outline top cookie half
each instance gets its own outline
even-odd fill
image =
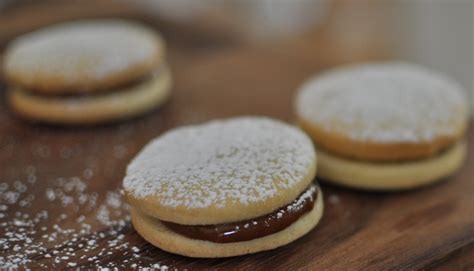
[[[373,160],[395,160],[416,159],[433,155],[449,146],[464,134],[468,119],[468,109],[462,89],[457,83],[442,75],[417,65],[399,62],[355,65],[337,69],[318,76],[304,84],[297,95],[295,107],[299,123],[313,138],[318,145],[332,152],[348,157]]]
[[[244,117],[179,128],[166,133],[148,144],[129,165],[123,184],[130,203],[144,213],[162,220],[188,225],[216,224],[246,220],[270,213],[296,199],[312,182],[316,173],[316,155],[311,140],[299,129],[271,119],[256,117]]]
[[[164,44],[160,36],[151,29],[140,24],[128,21],[116,19],[98,19],[96,20],[84,20],[59,24],[52,26],[21,36],[9,44],[4,57],[3,72],[9,82],[28,90],[44,94],[68,94],[94,92],[119,86],[141,78],[149,73],[164,61]]]

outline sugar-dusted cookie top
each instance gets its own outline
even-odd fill
[[[399,62],[387,63],[380,63],[355,65],[337,69],[318,76],[306,83],[298,94],[296,102],[296,108],[299,118],[316,126],[320,130],[342,136],[354,141],[378,143],[408,143],[431,142],[444,137],[459,137],[465,129],[468,113],[466,102],[461,87],[456,83],[440,74],[417,65]]]
[[[10,43],[5,54],[3,69],[8,80],[12,83],[36,92],[56,94],[87,92],[105,89],[121,85],[144,76],[163,61],[164,45],[159,35],[149,28],[137,23],[116,19],[99,19],[75,21],[51,26],[23,35]]]
[[[182,224],[211,224],[243,220],[266,214],[292,201],[312,182],[315,175],[316,154],[311,141],[302,131],[279,121],[260,117],[243,117],[226,120],[213,121],[205,124],[174,129],[168,132],[149,143],[128,166],[123,184],[131,203],[146,213],[161,219]]]

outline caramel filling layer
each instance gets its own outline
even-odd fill
[[[209,225],[185,225],[169,222],[161,221],[166,227],[175,232],[190,238],[209,241],[217,243],[226,243],[246,241],[266,236],[283,230],[288,227],[303,215],[311,211],[318,196],[318,186],[312,183],[308,188],[293,201],[287,205],[278,209],[272,213],[252,219],[238,222]]]

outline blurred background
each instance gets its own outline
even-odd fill
[[[65,269],[67,262],[85,256],[99,256],[100,263],[121,265],[137,254],[132,248],[141,247],[140,255],[129,261],[129,266],[147,266],[158,262],[187,269],[239,268],[244,269],[273,267],[285,262],[293,269],[325,256],[326,264],[342,266],[346,263],[377,266],[396,264],[394,268],[419,268],[472,269],[474,245],[472,241],[473,141],[473,120],[469,132],[470,149],[467,164],[451,182],[412,193],[366,193],[361,198],[360,193],[329,186],[324,186],[324,193],[328,196],[326,220],[315,235],[324,237],[309,249],[304,245],[289,246],[274,254],[258,254],[254,257],[196,261],[155,250],[136,234],[128,222],[128,207],[120,197],[121,183],[128,163],[143,146],[153,138],[174,127],[240,115],[263,115],[291,122],[294,118],[293,98],[298,88],[306,79],[314,74],[345,63],[394,59],[420,63],[454,77],[465,89],[472,109],[474,105],[474,0],[108,0],[0,0],[0,59],[9,42],[20,35],[54,23],[85,18],[119,17],[143,22],[161,33],[167,45],[166,57],[173,74],[172,96],[163,106],[145,115],[120,122],[89,127],[57,127],[21,120],[9,107],[5,98],[7,86],[0,75],[0,204],[6,195],[18,195],[22,197],[0,210],[0,223],[16,226],[18,214],[40,214],[47,211],[48,234],[56,234],[58,225],[72,234],[82,231],[84,222],[92,225],[90,238],[109,232],[95,250],[78,251],[77,255],[56,265],[57,256],[47,259],[32,249],[32,263],[46,264],[35,269]],[[4,245],[0,249],[0,267],[3,254],[16,261],[31,245],[27,242],[20,251]],[[70,255],[70,235],[47,244],[49,253],[53,245],[63,251],[56,256]],[[109,241],[115,240],[117,233],[109,225],[122,225],[119,231],[125,238],[111,248]],[[84,197],[93,199],[93,206],[76,204]],[[13,232],[25,229],[0,226],[0,238],[5,230]],[[42,244],[42,239],[32,237],[34,244]],[[105,249],[115,255],[100,256]],[[386,238],[377,239],[381,232],[388,233]],[[33,230],[41,238],[45,232]],[[48,191],[56,191],[52,200]],[[80,239],[76,244],[80,244],[89,239]],[[23,198],[30,199],[24,207]],[[341,252],[347,260],[341,261]]]
[[[324,67],[348,62],[384,59],[403,59],[423,64],[448,74],[458,80],[465,88],[472,107],[474,103],[473,67],[474,59],[474,0],[312,0],[230,0],[226,1],[210,0],[100,0],[65,1],[2,0],[0,4],[0,39],[2,47],[14,36],[55,22],[86,17],[131,17],[156,25],[166,38],[180,40],[175,43],[193,50],[206,50],[210,53],[222,47],[239,45],[266,48],[299,61],[318,62]]]

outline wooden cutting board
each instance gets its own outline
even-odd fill
[[[11,223],[18,218],[17,213],[35,215],[46,209],[49,217],[34,225],[30,247],[44,243],[45,250],[27,256],[30,268],[66,268],[68,262],[73,262],[75,267],[116,266],[122,269],[159,263],[173,269],[314,270],[408,270],[415,269],[474,270],[474,131],[472,123],[467,139],[469,143],[469,157],[462,169],[455,175],[434,186],[409,192],[387,193],[372,193],[344,189],[322,184],[326,209],[322,221],[314,230],[292,244],[270,251],[246,256],[223,259],[193,259],[170,254],[150,245],[138,235],[128,221],[126,209],[113,209],[120,204],[110,199],[120,188],[126,164],[149,140],[174,127],[219,118],[243,115],[265,115],[291,122],[293,118],[292,100],[296,89],[309,75],[342,62],[339,57],[295,46],[255,47],[243,45],[225,36],[209,34],[159,25],[169,43],[169,62],[174,74],[175,85],[172,98],[165,106],[142,117],[115,124],[91,127],[56,127],[25,122],[15,117],[7,108],[2,90],[0,104],[0,198],[0,205],[7,206],[7,210],[0,209],[0,223]],[[41,235],[50,235],[58,229],[72,229],[78,233],[81,224],[77,221],[87,221],[92,229],[78,236],[67,234],[50,242],[45,242]],[[1,241],[12,229],[0,224],[0,257],[17,255],[12,246],[3,248]],[[7,190],[22,189],[20,183],[28,187],[13,204],[4,196]],[[109,223],[100,218],[101,206],[108,206],[114,221],[125,221],[124,225]],[[95,204],[81,205],[78,192],[86,194],[88,201],[95,197]],[[126,248],[109,249],[116,238],[128,243]],[[93,240],[97,243],[94,249],[86,250],[78,244]],[[58,251],[56,255],[69,255],[67,260],[55,263],[54,250]],[[56,198],[59,185],[63,194],[60,200],[52,199],[51,192]],[[67,188],[66,182],[86,185]],[[67,195],[71,196],[73,203],[68,204]],[[21,199],[30,201],[21,205]],[[4,38],[2,45],[9,40]]]

